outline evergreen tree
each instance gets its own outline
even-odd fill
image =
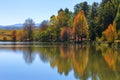
[[[114,21],[116,26],[117,32],[120,30],[120,4],[118,8],[117,14]]]

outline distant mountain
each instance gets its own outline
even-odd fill
[[[15,25],[10,25],[6,26],[0,25],[0,29],[5,30],[19,30],[23,29],[23,24],[13,24]],[[35,23],[35,28],[38,28],[40,24],[38,22],[36,25]]]

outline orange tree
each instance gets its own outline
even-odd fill
[[[78,41],[77,39],[78,42],[80,38],[82,42],[83,38],[86,38],[88,34],[88,26],[86,18],[84,14],[84,11],[82,10],[74,17],[73,26],[73,32],[75,36],[75,40],[77,37]]]

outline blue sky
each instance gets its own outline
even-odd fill
[[[81,2],[86,1],[86,0],[0,0],[0,25],[10,25],[18,23],[24,23],[25,19],[30,18],[31,18],[35,21],[33,22],[39,23],[44,20],[48,20],[49,19],[51,15],[55,14],[56,15],[58,10],[61,8],[66,9],[64,8],[69,8],[72,12],[74,8],[74,5]],[[101,0],[91,0],[87,0],[88,3],[88,4],[92,4],[94,1],[98,2],[101,2]]]

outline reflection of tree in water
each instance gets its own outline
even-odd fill
[[[59,49],[57,54],[59,54],[54,58],[55,59],[50,61],[52,67],[57,67],[58,71],[60,74],[64,73],[65,75],[69,75],[68,74],[72,68],[71,60],[70,56],[71,58],[70,47],[67,47],[71,45],[59,45],[61,46],[57,49]]]
[[[85,78],[88,78],[86,76],[88,75],[85,74],[88,62],[88,55],[89,57],[88,47],[84,45],[76,45],[73,52],[74,52],[72,55],[73,68],[75,72],[75,77],[78,78],[85,80]]]
[[[40,58],[44,63],[49,61],[48,58],[48,57],[45,53],[41,51],[39,55]]]
[[[98,50],[98,48],[96,52],[96,48],[94,45],[91,45],[89,51],[89,60],[88,64],[89,76],[90,76],[92,80],[101,80],[105,79],[100,77],[103,77],[105,75],[106,77],[106,74],[103,73],[105,73],[107,68],[107,64],[106,64],[102,55],[101,50]],[[107,71],[108,71],[108,70],[107,69]]]
[[[117,54],[118,54],[116,49],[102,46],[99,46],[99,50],[98,51],[98,47],[96,52],[96,48],[95,50],[96,47],[92,46],[90,47],[93,48],[88,51],[90,52],[89,59],[89,64],[88,68],[90,69],[87,69],[91,71],[89,71],[90,73],[90,77],[91,75],[92,79],[99,80],[120,80],[119,73],[118,73],[120,70],[114,67],[118,66],[117,64],[116,66],[117,58]]]
[[[110,48],[108,47],[106,51],[106,54],[104,56],[105,60],[110,68],[113,70],[115,70],[116,62],[117,58],[117,54],[118,54],[116,49],[114,48]]]
[[[51,59],[55,59],[53,58],[57,55],[56,52],[57,47],[40,47],[39,50],[39,55],[40,59],[44,62],[47,62],[51,60]]]
[[[120,47],[118,50],[117,61],[116,66],[117,64],[116,69],[120,71]]]
[[[14,45],[11,47],[13,51],[16,51],[16,45]]]
[[[34,60],[35,58],[35,54],[33,52],[32,47],[27,47],[29,48],[24,48],[23,53],[23,57],[25,61],[27,64],[31,64]]]
[[[65,75],[69,75],[68,74],[71,69],[71,62],[70,58],[66,57],[69,55],[67,53],[69,52],[65,52],[69,50],[66,50],[67,48],[62,46],[58,47],[48,47],[40,48],[40,57],[43,61],[43,58],[41,58],[41,55],[45,56],[47,58],[44,60],[49,60],[51,67],[54,67],[52,68],[57,67],[58,71],[60,74],[64,73]],[[65,49],[66,51],[64,52]]]
[[[67,76],[72,69],[73,71],[76,79],[84,80],[88,80],[89,78],[93,80],[120,80],[120,72],[119,74],[120,68],[120,54],[118,54],[118,50],[117,49],[109,48],[105,48],[101,46],[99,48],[93,45],[87,46],[89,45],[76,45],[72,44],[68,45],[63,45],[62,43],[62,45],[55,47],[42,47],[33,49],[31,48],[22,48],[24,52],[24,58],[27,64],[28,63],[32,63],[35,57],[35,54],[32,53],[36,51],[39,55],[40,59],[44,62],[49,62],[51,67],[54,68],[56,67],[58,71],[59,74],[65,74]]]

